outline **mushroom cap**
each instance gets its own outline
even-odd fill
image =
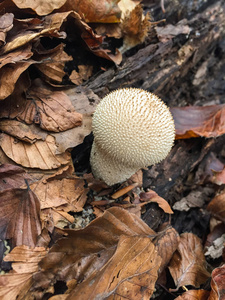
[[[167,156],[174,142],[175,134],[174,122],[171,114],[167,106],[155,95],[149,92],[140,89],[132,88],[126,88],[113,91],[101,100],[97,107],[93,117],[92,126],[93,126],[94,142],[93,148],[91,154],[91,162],[93,174],[97,177],[102,179],[109,185],[125,180],[139,169],[159,162]],[[118,179],[118,171],[127,175],[121,180]],[[113,179],[106,179],[105,172],[112,174]]]

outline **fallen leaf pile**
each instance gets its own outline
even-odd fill
[[[140,217],[149,203],[154,203],[169,219],[176,209],[181,210],[186,199],[171,208],[168,202],[151,189],[144,191],[142,187],[142,172],[137,172],[132,178],[115,189],[95,179],[89,173],[80,178],[75,174],[70,152],[91,132],[92,114],[99,99],[93,104],[83,99],[83,95],[72,100],[63,88],[73,85],[82,85],[100,70],[104,71],[105,62],[118,66],[122,61],[123,53],[144,41],[153,25],[149,14],[144,15],[140,1],[125,0],[89,1],[66,0],[36,1],[3,0],[0,5],[0,190],[0,299],[53,299],[150,299],[158,286],[165,287],[168,282],[173,282],[169,291],[177,299],[222,299],[224,274],[224,264],[211,271],[204,256],[211,256],[217,248],[216,257],[225,260],[225,231],[223,227],[225,220],[225,192],[223,191],[208,203],[207,210],[216,224],[206,238],[206,244],[192,233],[179,234],[167,221],[157,231],[153,231]],[[176,139],[186,139],[194,137],[217,137],[225,133],[225,118],[224,105],[196,106],[171,108],[176,128]],[[204,180],[218,186],[225,185],[225,168],[221,161],[212,156],[204,171]],[[156,28],[157,37],[162,43],[176,34],[188,34],[189,28],[171,26]],[[106,41],[111,38],[122,42],[118,49]],[[81,52],[93,58],[84,63]],[[205,288],[207,281],[212,285],[210,291]],[[99,60],[99,66],[96,71],[95,60]],[[183,294],[183,289],[190,289]]]

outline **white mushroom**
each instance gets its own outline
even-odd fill
[[[140,89],[132,88],[126,88],[113,91],[105,97],[104,97],[97,107],[93,117],[93,126],[94,142],[92,147],[90,160],[93,174],[95,177],[101,179],[109,185],[124,181],[141,168],[152,165],[161,161],[167,156],[174,142],[175,134],[174,122],[171,114],[167,106],[155,95],[149,92]]]

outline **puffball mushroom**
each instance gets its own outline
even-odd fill
[[[128,179],[137,171],[142,168],[152,165],[161,161],[167,156],[173,145],[175,136],[175,128],[173,118],[167,106],[154,94],[141,89],[133,88],[125,88],[113,91],[103,98],[97,106],[94,114],[92,123],[94,138],[90,160],[93,175],[97,178],[101,179],[110,186]]]

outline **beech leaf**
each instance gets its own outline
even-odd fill
[[[176,139],[182,139],[202,136],[207,137],[216,137],[221,135],[225,133],[225,103],[220,105],[202,106],[174,107],[170,109],[174,119],[176,132]]]
[[[225,192],[222,192],[222,193],[214,197],[209,204],[208,203],[207,209],[211,214],[223,222],[225,222]]]
[[[198,237],[191,233],[185,233],[180,236],[180,240],[177,251],[174,254],[170,262],[169,266],[169,270],[171,274],[176,285],[177,289],[182,286],[189,285],[193,285],[194,287],[198,287],[206,281],[210,276],[210,275],[206,269],[206,263],[202,247],[201,241]]]
[[[79,285],[84,284],[83,292],[88,293],[93,290],[84,282],[95,276],[104,269],[109,277],[117,264],[119,268],[114,272],[115,279],[110,286],[111,279],[108,278],[102,285],[103,292],[107,293],[112,287],[124,289],[121,283],[126,280],[129,273],[129,277],[134,279],[129,283],[135,287],[139,283],[139,290],[142,285],[150,288],[149,294],[152,292],[152,282],[156,280],[155,275],[160,264],[160,260],[155,253],[154,246],[151,242],[151,239],[155,234],[141,219],[121,208],[115,207],[109,209],[100,217],[91,222],[87,227],[81,230],[65,230],[67,236],[58,241],[50,250],[47,256],[40,262],[41,272],[35,274],[35,282],[34,289],[46,288],[54,284],[56,278],[61,280],[68,281],[75,278],[80,283],[77,287],[79,291]],[[126,266],[124,271],[121,270],[122,282],[118,280],[123,262]],[[137,256],[138,268],[135,264],[135,256]],[[103,279],[106,274],[102,277],[98,277],[98,279]],[[134,239],[127,239],[127,237],[134,237]],[[141,275],[139,281],[137,274]],[[129,254],[132,259],[129,261]],[[110,260],[114,260],[113,265]],[[142,292],[145,293],[144,287]],[[98,293],[102,293],[99,289]]]
[[[17,188],[13,189],[10,189],[0,192],[0,204],[1,208],[0,213],[0,227],[1,239],[12,239],[12,243],[13,247],[19,245],[26,245],[32,247],[36,245],[37,240],[37,236],[41,233],[40,212],[40,204],[38,199],[34,193],[29,189],[22,189]]]

